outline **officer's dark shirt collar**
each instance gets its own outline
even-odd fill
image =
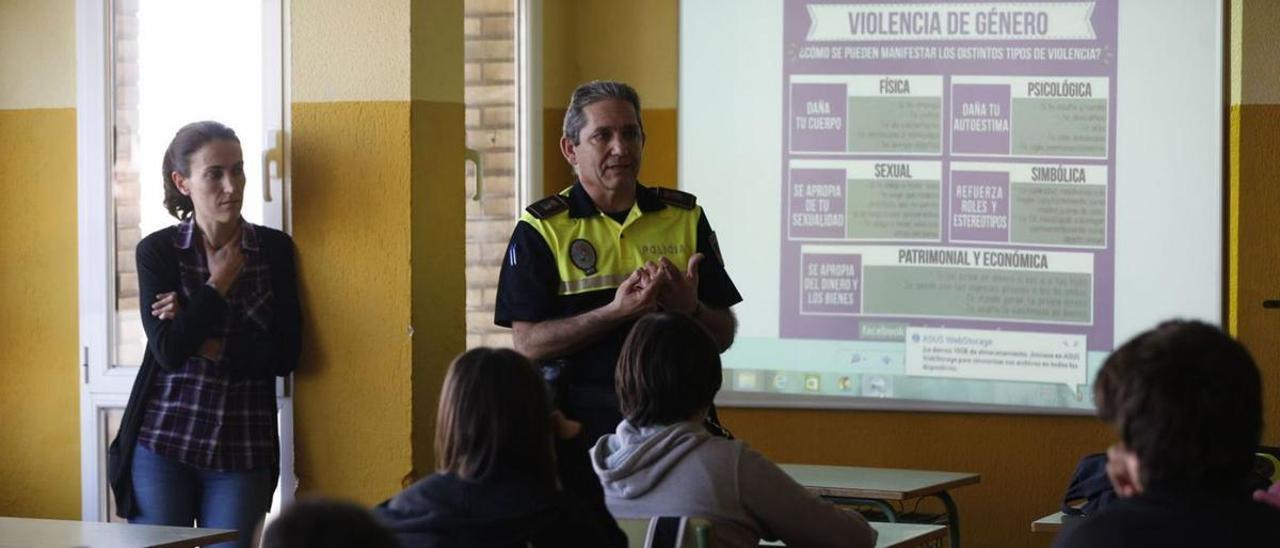
[[[580,181],[576,181],[570,190],[568,198],[570,218],[581,218],[597,216],[600,212],[585,189]],[[668,207],[653,190],[637,182],[636,187],[636,203],[642,212],[646,213],[660,210]]]

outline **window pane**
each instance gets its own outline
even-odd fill
[[[134,249],[143,236],[177,222],[163,207],[162,157],[171,138],[182,125],[199,120],[217,120],[235,129],[241,141],[248,180],[245,191],[243,215],[249,222],[260,223],[262,218],[261,163],[263,131],[261,40],[257,39],[261,23],[261,4],[256,0],[117,0],[113,3],[114,83],[114,143],[112,188],[115,219],[115,316],[113,320],[112,367],[135,367],[141,362],[146,340],[141,327]]]

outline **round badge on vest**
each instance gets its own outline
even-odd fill
[[[593,245],[588,241],[584,239],[575,239],[571,243],[569,248],[570,258],[573,264],[588,276],[596,274],[597,253]]]

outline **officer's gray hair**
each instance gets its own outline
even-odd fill
[[[617,99],[627,101],[634,107],[637,121],[643,135],[643,126],[639,96],[635,89],[625,83],[614,81],[597,80],[579,85],[574,91],[564,118],[562,134],[575,145],[580,144],[580,132],[587,122],[584,109],[591,104],[608,99]]]

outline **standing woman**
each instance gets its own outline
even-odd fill
[[[123,420],[109,453],[109,472],[119,514],[133,523],[235,529],[241,532],[237,542],[218,546],[251,546],[254,528],[269,509],[280,467],[274,377],[289,375],[298,365],[300,320],[292,240],[283,232],[246,222],[240,215],[245,181],[242,149],[234,131],[218,122],[206,121],[188,124],[178,131],[163,156],[165,207],[180,223],[149,235],[136,246],[142,321],[149,342]]]

